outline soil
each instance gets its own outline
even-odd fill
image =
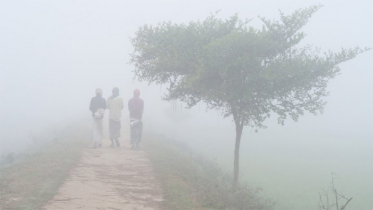
[[[160,185],[154,176],[151,164],[145,152],[140,150],[132,150],[127,147],[110,148],[107,144],[102,147],[95,149],[92,148],[84,149],[81,159],[77,167],[72,170],[69,177],[61,187],[55,197],[45,205],[43,209],[48,210],[63,210],[86,209],[92,210],[96,209],[105,210],[159,210],[163,201],[163,197]]]

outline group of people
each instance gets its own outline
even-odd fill
[[[119,90],[116,86],[112,91],[112,95],[106,100],[102,96],[102,91],[100,88],[96,89],[96,96],[91,99],[89,109],[92,113],[93,123],[92,136],[92,140],[94,143],[94,148],[101,147],[103,138],[103,121],[105,110],[108,109],[109,111],[109,137],[111,141],[110,147],[120,147],[119,139],[121,135],[121,114],[124,107],[123,100],[119,95]],[[140,97],[140,90],[135,88],[133,97],[128,102],[128,109],[130,113],[130,134],[131,148],[134,149],[139,148],[141,140],[142,134],[143,123],[142,122],[142,116],[144,109],[144,103]]]

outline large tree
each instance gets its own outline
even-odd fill
[[[244,126],[251,126],[257,128],[264,128],[263,122],[275,112],[281,125],[288,116],[295,120],[306,111],[314,114],[321,113],[325,104],[326,88],[329,80],[335,77],[339,72],[338,64],[352,58],[369,49],[343,49],[338,52],[331,52],[321,53],[319,49],[311,46],[299,46],[300,41],[306,36],[300,30],[321,6],[313,6],[308,8],[296,10],[292,15],[286,15],[280,12],[280,21],[274,21],[262,18],[263,26],[260,30],[249,25],[250,21],[241,21],[236,14],[227,20],[218,19],[214,14],[203,21],[191,22],[187,24],[177,24],[170,22],[163,22],[155,26],[144,25],[136,32],[136,36],[131,39],[134,49],[131,55],[131,63],[135,65],[134,74],[141,81],[146,81],[150,83],[167,84],[168,88],[164,100],[171,100],[177,99],[187,103],[190,108],[201,101],[207,104],[208,108],[221,110],[224,117],[232,116],[236,129],[234,160],[234,174],[233,187],[237,187],[239,172],[239,154],[241,137]]]

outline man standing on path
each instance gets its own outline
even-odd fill
[[[128,103],[128,107],[130,114],[130,129],[131,143],[132,149],[139,148],[141,140],[142,134],[143,123],[142,122],[142,116],[144,108],[144,104],[143,100],[139,98],[140,94],[140,90],[135,88],[134,93],[134,97],[130,99]]]
[[[110,113],[109,116],[109,135],[111,142],[111,147],[114,147],[114,141],[116,145],[115,146],[120,147],[119,139],[121,131],[121,112],[124,106],[123,107],[123,102],[122,98],[119,97],[119,90],[116,86],[112,91],[112,96],[109,97],[107,103],[107,110],[108,108]]]
[[[96,96],[91,99],[90,104],[89,110],[92,112],[93,121],[93,125],[91,137],[93,142],[94,142],[94,148],[97,148],[97,146],[101,147],[102,143],[103,135],[103,120],[104,114],[106,107],[106,101],[102,96],[102,90],[99,88],[97,88],[95,94],[96,92]]]

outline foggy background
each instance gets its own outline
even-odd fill
[[[31,142],[29,136],[30,132],[38,134],[47,129],[53,129],[74,123],[78,126],[87,126],[90,122],[89,102],[96,88],[103,88],[103,98],[109,97],[114,86],[118,87],[125,102],[132,97],[132,90],[138,87],[145,102],[144,125],[145,132],[149,131],[187,142],[195,150],[219,162],[229,173],[233,169],[234,125],[230,118],[224,119],[215,111],[206,112],[205,105],[199,104],[190,110],[183,109],[184,105],[178,102],[172,103],[161,101],[164,87],[140,83],[133,79],[132,71],[134,67],[128,64],[132,47],[130,41],[138,27],[144,24],[154,25],[162,21],[182,23],[205,18],[220,9],[218,16],[224,19],[238,13],[241,19],[250,18],[253,26],[262,27],[258,15],[271,19],[279,19],[279,9],[288,15],[297,9],[316,4],[324,4],[303,29],[308,34],[301,44],[312,44],[326,50],[338,51],[343,47],[373,47],[373,2],[366,0],[351,1],[343,0],[305,1],[285,0],[241,1],[203,1],[191,0],[185,1],[26,1],[0,0],[0,154],[24,150]],[[354,197],[348,207],[352,209],[370,209],[373,205],[373,111],[373,50],[341,65],[341,75],[330,82],[328,89],[330,93],[323,115],[315,116],[308,114],[300,118],[298,122],[286,121],[284,126],[277,125],[277,120],[273,117],[265,123],[269,127],[256,133],[252,128],[244,127],[241,150],[241,178],[251,185],[264,187],[264,195],[277,200],[276,209],[317,209],[320,188],[327,188],[331,179],[331,172],[338,174],[337,188],[347,196]],[[123,120],[128,114],[126,108],[123,113]],[[128,126],[124,120],[122,126]]]

